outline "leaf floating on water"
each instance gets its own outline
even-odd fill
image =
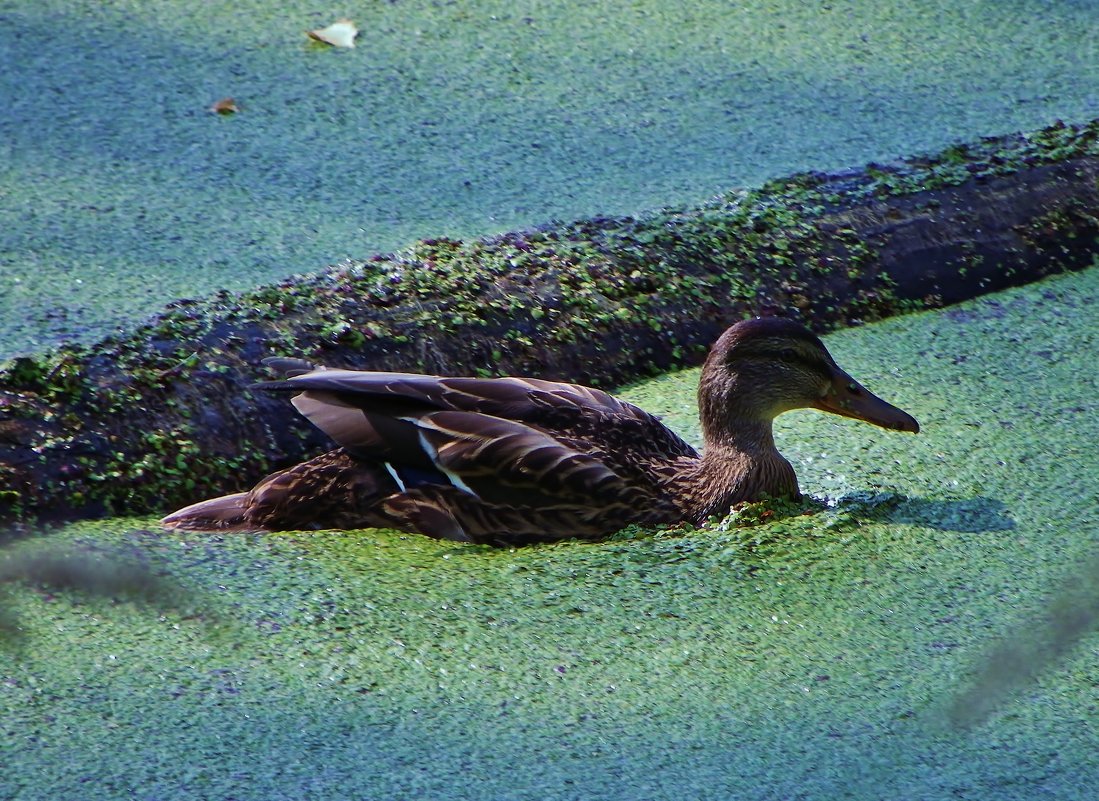
[[[211,105],[209,109],[212,113],[216,113],[222,115],[229,115],[239,112],[240,109],[233,97],[227,97],[217,101]]]
[[[315,40],[337,47],[354,48],[354,40],[358,33],[358,29],[350,19],[342,19],[322,29],[307,31],[307,35]]]

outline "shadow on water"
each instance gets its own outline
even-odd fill
[[[853,493],[839,498],[834,507],[836,512],[849,515],[858,521],[918,525],[942,531],[970,533],[1006,531],[1014,529],[1016,525],[1004,503],[996,499],[983,496],[954,499],[934,499],[914,497],[888,492],[875,493]]]

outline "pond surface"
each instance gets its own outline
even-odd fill
[[[25,631],[0,664],[0,799],[302,799],[391,798],[474,799],[1071,799],[1090,798],[1099,779],[1099,642],[1091,635],[1099,577],[1093,575],[1099,540],[1099,376],[1085,366],[1099,349],[1099,268],[938,311],[894,319],[827,337],[837,361],[872,390],[914,414],[924,429],[914,437],[808,411],[782,416],[776,438],[824,510],[743,528],[731,521],[700,531],[626,532],[606,543],[567,543],[514,551],[455,545],[384,531],[210,537],[158,531],[153,517],[80,524],[15,547],[15,553],[72,541],[122,546],[194,589],[194,604],[159,610],[42,590],[13,588],[5,604]],[[625,393],[697,440],[693,395],[697,372],[687,371],[633,387]],[[1062,623],[1079,624],[1066,640]]]
[[[0,328],[0,356],[48,347],[62,338],[90,338],[154,313],[171,298],[247,287],[435,236],[468,237],[601,213],[618,214],[703,201],[707,196],[799,170],[845,168],[941,148],[952,142],[1099,116],[1099,19],[1091,3],[991,0],[884,3],[879,0],[697,0],[688,4],[471,0],[464,2],[379,2],[338,10],[303,1],[211,3],[190,0],[9,0],[0,4]],[[328,24],[343,13],[351,13],[361,30],[355,50],[337,50],[310,43],[303,31]],[[241,112],[221,118],[208,107],[224,97],[235,97]]]

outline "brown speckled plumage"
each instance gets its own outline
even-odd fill
[[[194,530],[289,529],[391,527],[458,541],[510,544],[605,536],[631,523],[701,522],[741,501],[798,494],[794,469],[776,450],[770,429],[773,417],[788,409],[812,406],[899,430],[918,431],[914,419],[869,393],[839,369],[818,339],[796,322],[765,317],[733,325],[715,344],[702,371],[698,401],[705,445],[702,456],[655,417],[600,390],[531,378],[454,378],[394,373],[315,369],[260,386],[277,391],[295,390],[294,406],[341,445],[337,449],[262,480],[253,490],[195,504],[166,517],[164,525]]]

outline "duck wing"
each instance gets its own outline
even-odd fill
[[[603,391],[577,385],[526,378],[448,378],[414,374],[322,369],[256,385],[266,390],[299,392],[292,402],[299,411],[355,457],[383,464],[404,492],[425,485],[448,484],[487,503],[529,508],[558,507],[563,504],[654,503],[658,501],[657,475],[651,467],[681,457],[697,457],[695,450],[650,414]]]

